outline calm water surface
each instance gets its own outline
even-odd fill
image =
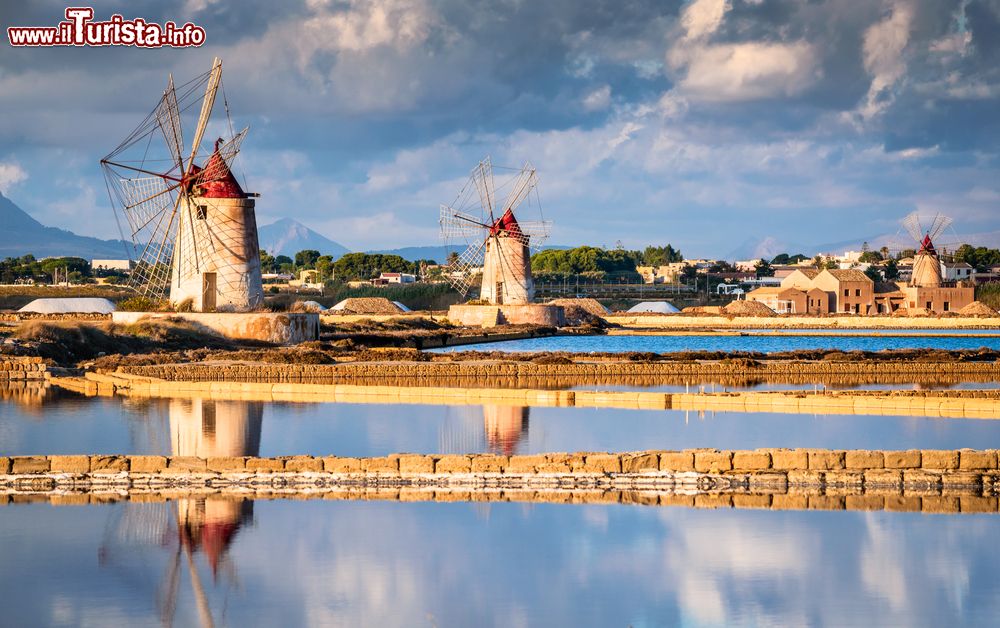
[[[988,626],[1000,615],[999,544],[1000,516],[804,511],[707,510],[592,505],[283,501],[223,505],[182,499],[176,503],[62,507],[27,505],[0,507],[0,584],[3,626],[197,626],[201,625],[264,626],[674,626],[842,625],[863,626]]]
[[[1000,334],[995,330],[936,330],[928,333],[955,333],[956,337],[927,336],[918,334],[898,336],[862,336],[847,332],[833,336],[828,332],[814,335],[773,336],[759,333],[737,336],[664,335],[660,336],[558,336],[477,344],[430,350],[436,352],[452,352],[469,350],[523,352],[552,351],[581,352],[622,352],[639,351],[661,353],[687,351],[738,351],[771,352],[823,349],[850,351],[855,350],[876,351],[886,349],[934,348],[951,350],[987,348],[1000,350]],[[988,336],[975,336],[971,334],[993,334]]]
[[[870,448],[1000,448],[1000,420],[863,415],[825,415],[754,412],[699,413],[674,410],[476,405],[457,406],[323,403],[272,403],[220,400],[88,398],[73,396],[35,405],[0,400],[0,455],[119,453],[213,456],[246,455],[276,456],[297,454],[359,456],[376,456],[399,452],[438,453],[470,453],[474,452],[525,453],[564,451],[618,451],[706,447],[750,449],[760,447]]]

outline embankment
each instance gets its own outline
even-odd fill
[[[191,497],[373,499],[457,501],[585,501],[718,507],[915,510],[925,512],[998,512],[997,450],[858,450],[770,449],[727,451],[701,449],[680,451],[648,451],[621,453],[557,453],[507,456],[491,454],[461,455],[396,454],[372,458],[294,456],[275,458],[235,457],[205,458],[157,456],[22,456],[0,459],[0,504],[46,499],[56,503],[84,503],[122,499],[143,500]]]

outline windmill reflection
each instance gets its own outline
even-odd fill
[[[236,568],[228,558],[228,551],[239,530],[253,520],[253,502],[245,497],[209,496],[184,497],[165,503],[127,503],[115,514],[99,552],[100,563],[125,572],[134,569],[133,562],[149,560],[151,548],[171,548],[171,555],[156,594],[156,601],[161,623],[166,626],[173,625],[184,571],[190,581],[199,625],[214,626],[212,606],[197,567],[197,554],[203,552],[214,582],[224,581],[231,587],[237,584]],[[168,406],[170,454],[176,456],[221,457],[259,455],[263,408],[263,403],[231,400],[171,399]],[[154,445],[163,442],[162,426],[159,435],[152,430],[147,435]]]
[[[528,434],[530,408],[525,406],[515,406],[483,405],[484,427],[487,449],[492,452],[507,455],[513,454],[522,438],[526,438]]]

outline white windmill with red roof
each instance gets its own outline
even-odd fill
[[[534,297],[534,285],[531,269],[531,252],[538,249],[548,237],[552,223],[543,219],[537,193],[537,171],[528,163],[519,169],[495,167],[487,156],[471,173],[468,181],[452,205],[441,205],[440,222],[441,235],[448,245],[463,244],[464,250],[449,260],[446,270],[447,278],[460,293],[467,294],[476,282],[480,283],[480,299],[495,305],[514,305],[531,303]],[[499,185],[495,184],[494,169],[506,172]],[[531,220],[517,220],[515,210],[523,216],[528,213]]]
[[[234,133],[222,80],[222,62],[216,58],[210,71],[175,89],[172,76],[157,106],[119,146],[101,161],[113,205],[128,227],[135,266],[128,285],[145,296],[162,299],[168,295],[173,305],[189,302],[194,311],[245,311],[263,304],[260,258],[253,194],[246,194],[231,170],[247,129]],[[226,126],[215,124],[217,131],[228,134],[229,140],[216,139],[209,154],[202,151],[202,143],[221,87]],[[191,145],[186,150],[182,130],[182,117],[201,103]]]

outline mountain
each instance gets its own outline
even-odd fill
[[[445,246],[442,245],[438,246],[415,246],[392,249],[384,249],[365,251],[368,253],[373,253],[397,255],[411,262],[419,260],[433,260],[441,264],[445,263],[447,259],[448,253],[453,251],[459,253],[463,251],[465,247]],[[573,247],[558,245],[548,245],[541,247],[545,250],[550,249],[568,249]]]
[[[15,257],[31,254],[38,258],[54,256],[75,256],[87,259],[99,258],[112,259],[122,259],[127,257],[126,244],[119,240],[105,240],[77,235],[69,231],[43,225],[0,193],[0,258]]]
[[[317,250],[322,255],[329,255],[336,259],[351,251],[342,245],[323,236],[295,220],[290,218],[283,218],[273,223],[259,227],[258,232],[260,248],[267,251],[271,256],[284,255],[291,257],[301,250]]]

